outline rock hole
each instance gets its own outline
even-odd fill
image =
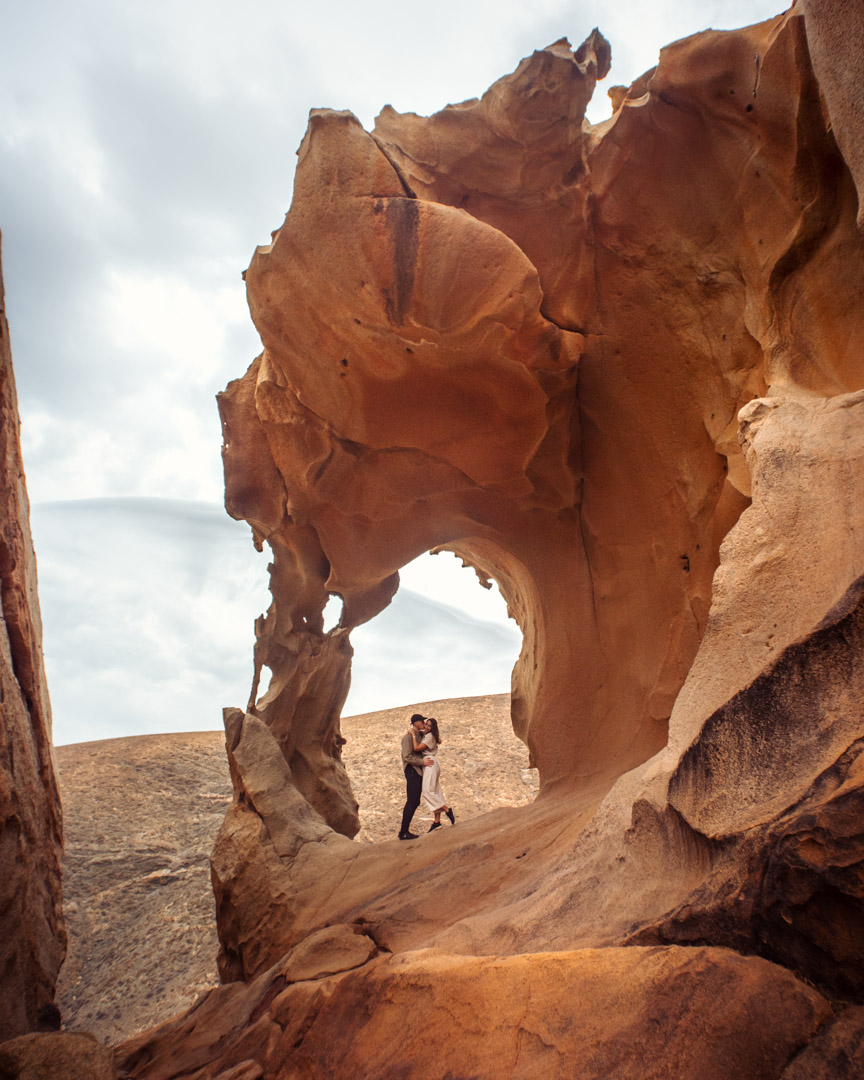
[[[340,624],[344,605],[342,597],[335,593],[331,593],[323,611],[324,627],[324,632],[328,633]]]

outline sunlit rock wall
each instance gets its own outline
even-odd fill
[[[62,839],[61,813],[51,754],[51,714],[41,650],[42,634],[37,591],[36,566],[29,526],[29,507],[20,452],[18,410],[2,284],[0,276],[0,503],[0,598],[3,604],[0,631],[0,884],[0,1041],[44,1026],[60,1026],[53,1004],[55,980],[65,953],[65,933],[62,920],[59,859]]]

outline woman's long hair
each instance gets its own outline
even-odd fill
[[[433,717],[428,717],[427,719],[431,727],[431,731],[438,745],[442,744],[437,720]]]

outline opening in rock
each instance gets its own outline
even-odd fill
[[[339,624],[344,606],[342,598],[337,594],[331,594],[323,611],[324,633],[328,632]]]
[[[352,688],[344,708],[341,729],[346,742],[342,754],[360,809],[362,827],[357,839],[363,843],[395,837],[406,793],[400,758],[400,741],[413,711],[437,717],[441,733],[441,786],[458,816],[473,816],[503,805],[522,805],[535,797],[538,785],[536,770],[528,768],[528,750],[514,733],[510,716],[510,677],[523,640],[495,583],[484,589],[474,571],[450,552],[422,556],[400,570],[401,587],[389,606],[379,616],[353,631]],[[422,802],[414,818],[415,831],[427,831],[433,818]]]

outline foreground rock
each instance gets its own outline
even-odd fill
[[[185,1019],[124,1046],[121,1067],[133,1077],[167,1080],[172,1077],[301,1077],[470,1076],[479,1080],[498,1080],[503,1076],[537,1080],[578,1077],[582,1080],[636,1080],[661,1076],[666,1080],[750,1080],[777,1076],[831,1016],[830,1006],[818,993],[778,967],[716,948],[611,949],[466,959],[432,950],[373,959],[361,970],[346,957],[344,975],[332,976],[329,971],[292,970],[292,954],[243,990],[235,984],[213,991]],[[414,1017],[419,1031],[406,1030],[406,1017]]]
[[[51,1080],[62,1077],[77,1080],[116,1080],[117,1075],[112,1052],[101,1045],[92,1035],[83,1033],[52,1032],[27,1034],[7,1041],[0,1045],[0,1075],[6,1080]]]
[[[18,410],[2,282],[0,273],[0,600],[3,609],[0,624],[0,869],[0,1041],[43,1027],[57,1027],[60,1021],[53,1004],[55,982],[65,951],[65,935],[61,911],[60,860],[62,823],[51,753],[51,713],[42,655],[42,629],[37,593],[36,564],[29,527],[29,506],[20,449]]]

